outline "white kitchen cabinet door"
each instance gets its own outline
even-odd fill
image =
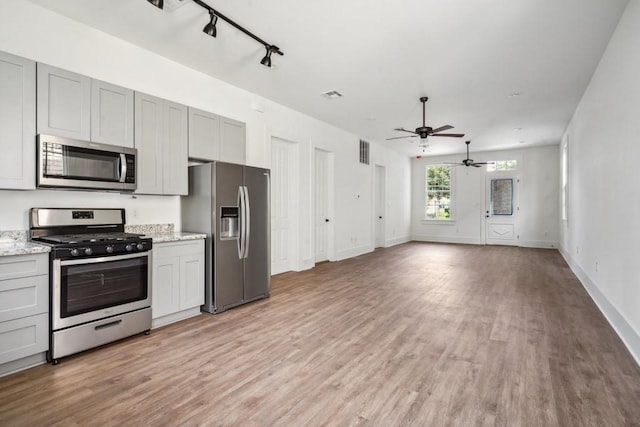
[[[246,160],[246,127],[245,123],[224,117],[220,117],[220,160],[224,162],[239,164],[245,165]]]
[[[219,160],[220,121],[220,117],[215,114],[189,107],[189,134],[188,138],[189,144],[189,158],[197,160],[212,161]]]
[[[180,258],[180,273],[181,277],[180,298],[180,309],[186,309],[200,306],[204,304],[204,247],[200,252],[193,254],[185,255]]]
[[[153,262],[152,303],[152,315],[154,319],[160,317],[177,312],[180,308],[180,265],[178,257],[168,257],[154,258]]]
[[[37,133],[73,138],[83,140],[89,140],[91,136],[90,128],[91,98],[91,79],[85,76],[60,69],[45,64],[37,63]]]
[[[36,65],[34,61],[5,53],[0,51],[0,154],[0,189],[35,189],[35,167],[36,163],[35,146],[36,118]]]
[[[137,156],[136,174],[137,186],[136,193],[143,194],[163,194],[163,108],[164,100],[148,95],[136,92],[134,97],[135,101],[135,147],[138,151]]]
[[[91,80],[92,89],[91,98],[91,140],[95,142],[128,147],[134,147],[134,94],[133,90],[118,86],[98,80]]]
[[[173,102],[164,101],[164,113],[163,148],[164,152],[163,167],[163,194],[172,195],[188,195],[188,122],[187,107]]]

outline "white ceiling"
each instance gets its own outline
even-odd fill
[[[143,0],[31,0],[37,4],[210,75],[344,129],[413,156],[421,153],[414,138],[388,141],[384,139],[403,135],[393,128],[415,129],[423,122],[419,96],[428,96],[427,125],[435,128],[449,123],[456,128],[449,132],[466,133],[465,139],[429,138],[429,154],[464,153],[464,140],[472,139],[471,151],[478,151],[558,143],[584,91],[628,0],[321,0],[204,0],[211,6],[284,52],[284,56],[273,55],[274,70],[259,65],[265,48],[220,19],[217,24],[218,34],[216,40],[201,32],[209,17],[205,10],[189,0],[173,12],[161,11]],[[345,97],[330,101],[319,94],[336,89]]]

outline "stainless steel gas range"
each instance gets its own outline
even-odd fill
[[[151,330],[151,239],[134,234],[124,232],[125,209],[85,209],[31,208],[30,213],[30,239],[51,246],[50,267],[50,348],[47,359],[55,365],[60,358],[123,338]]]

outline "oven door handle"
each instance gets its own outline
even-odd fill
[[[148,257],[151,251],[145,251],[147,252],[130,254],[121,255],[107,256],[95,258],[86,258],[82,259],[66,260],[60,261],[61,266],[71,265],[88,264],[94,264],[112,261],[116,261],[130,259],[135,258]]]

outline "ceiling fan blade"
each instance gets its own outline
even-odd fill
[[[455,134],[449,133],[451,134],[432,134],[429,136],[440,137],[454,137],[458,138],[460,137],[464,137],[465,134]]]
[[[431,132],[431,134],[433,134],[451,129],[455,128],[454,127],[450,125],[444,125],[444,126],[434,129]]]
[[[407,130],[403,128],[396,128],[393,130],[398,131],[402,131],[410,133],[417,135],[419,135],[415,132],[410,130]]]
[[[392,140],[408,138],[414,138],[418,136],[416,135],[414,136],[404,136],[398,137],[388,138],[385,140]]]

